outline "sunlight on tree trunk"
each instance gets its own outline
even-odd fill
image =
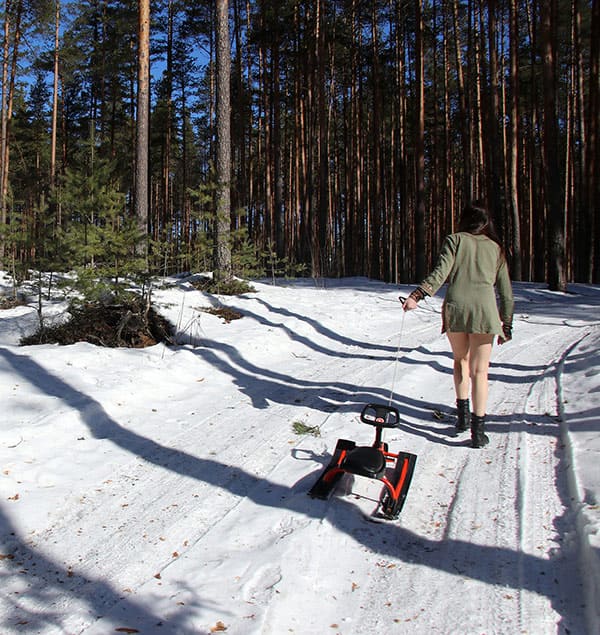
[[[149,204],[149,117],[150,95],[150,65],[149,61],[150,45],[150,7],[149,0],[139,0],[139,37],[138,60],[138,83],[136,129],[136,166],[135,173],[136,189],[136,216],[140,238],[137,252],[142,257],[147,259],[148,208]]]
[[[228,0],[216,0],[216,54],[217,76],[216,122],[217,132],[217,181],[216,204],[214,258],[214,267],[213,276],[216,281],[226,281],[232,277],[232,270],[230,240],[230,229],[231,205],[230,201],[231,161],[230,116],[231,107],[230,100],[230,72],[231,56],[228,21]]]

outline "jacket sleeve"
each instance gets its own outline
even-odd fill
[[[514,300],[511,282],[508,271],[508,267],[505,258],[502,257],[497,273],[496,280],[496,284],[499,300],[499,307],[500,317],[504,325],[512,326],[514,310]]]
[[[445,238],[435,267],[431,273],[421,282],[419,286],[427,295],[431,296],[435,294],[444,283],[450,274],[454,265],[458,240],[456,234],[450,234]]]

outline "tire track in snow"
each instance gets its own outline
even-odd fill
[[[357,634],[379,632],[379,625],[370,624],[374,615],[385,615],[384,620],[388,631],[393,632],[398,628],[397,602],[391,600],[384,594],[385,600],[380,602],[381,588],[390,585],[390,580],[381,580],[379,574],[386,577],[391,567],[406,568],[387,555],[389,548],[380,549],[381,535],[388,533],[388,526],[363,522],[360,508],[373,509],[376,501],[359,501],[349,491],[356,491],[356,486],[343,480],[338,489],[345,490],[326,503],[314,500],[310,505],[325,514],[322,521],[313,521],[302,533],[302,542],[313,545],[316,539],[321,546],[319,559],[307,558],[299,564],[313,584],[303,587],[302,595],[308,606],[313,594],[332,593],[330,609],[326,615],[308,615],[294,606],[290,599],[285,606],[271,605],[265,620],[269,627],[260,633],[280,632],[297,627],[299,633],[320,632],[337,624],[340,632]],[[361,443],[372,443],[373,431],[368,426],[358,425],[347,431],[339,417],[324,429],[328,440],[328,454],[332,451],[336,438],[343,436]],[[409,444],[415,441],[420,447],[424,441],[418,437],[411,437],[408,424],[403,430],[386,430],[386,438],[392,449],[413,449]],[[389,387],[393,372],[393,364],[380,364],[369,369],[369,382]],[[422,372],[421,368],[410,363],[410,352],[401,354],[399,361],[403,372],[401,379],[406,381]],[[345,608],[349,605],[341,599],[348,596],[352,598],[351,604],[356,607],[354,613],[348,614],[335,609],[337,601]],[[428,328],[433,339],[439,338],[439,324]],[[356,381],[358,395],[361,391],[360,381]],[[287,590],[282,586],[278,600]],[[293,576],[292,571],[282,579]],[[408,507],[413,494],[409,493]],[[403,596],[407,589],[400,589]],[[405,342],[402,348],[411,346]],[[402,391],[396,386],[396,393]],[[295,587],[291,581],[289,587]]]
[[[203,531],[199,532],[193,544],[194,550],[194,559],[204,552],[212,554],[212,560],[218,576],[225,575],[228,557],[218,557],[218,548],[221,532],[225,531],[228,535],[238,527],[244,527],[244,532],[248,531],[249,527],[252,523],[252,514],[244,513],[243,508],[248,507],[248,502],[241,497],[239,505],[223,506],[219,518],[213,518],[214,522]],[[256,605],[266,605],[264,598],[272,596],[267,590],[260,592],[263,576],[255,572],[243,572],[239,575],[241,593]],[[333,359],[324,365],[320,365],[315,377],[325,377],[329,370],[334,371],[338,378],[335,383],[348,376],[356,383],[357,377],[357,368],[360,368],[359,374],[366,378],[371,376],[372,372],[364,371],[364,363],[343,361],[341,374],[339,360]],[[161,571],[162,577],[175,575],[188,552],[182,554],[182,561],[167,562]],[[289,411],[289,406],[269,407],[269,420],[277,420],[280,412],[284,418]],[[265,571],[273,573],[265,578],[279,579],[279,573],[275,575],[273,567],[267,563],[273,560],[272,549],[265,545],[265,553],[269,554],[266,559]],[[289,432],[285,431],[277,440],[271,436],[266,439],[276,446],[288,448]],[[259,446],[253,454],[253,460],[249,461],[254,468],[264,455]],[[265,479],[270,481],[269,474],[277,471],[275,465],[273,463],[264,466]],[[328,421],[332,416],[336,416],[335,411],[325,415],[322,424]],[[284,458],[279,454],[278,461],[291,461],[286,450]],[[301,493],[304,504],[309,505],[304,489]],[[262,483],[256,483],[255,489],[262,487]],[[203,575],[210,575],[210,567]],[[344,398],[344,394],[340,392],[339,397]],[[303,403],[301,407],[307,407],[307,403]],[[340,403],[338,408],[346,404]],[[320,379],[320,383],[327,383]],[[264,497],[264,492],[259,495]]]
[[[281,404],[271,405],[266,413],[269,421],[286,424],[261,427],[244,425],[245,413],[252,414],[252,406],[247,399],[241,399],[158,444],[149,439],[145,452],[119,467],[115,474],[82,493],[77,504],[65,502],[64,511],[50,527],[29,537],[28,547],[42,549],[67,571],[77,573],[63,587],[74,598],[86,596],[77,586],[80,575],[113,580],[119,593],[134,593],[137,586],[185,553],[189,545],[195,544],[233,510],[259,478],[265,478],[280,459],[282,448],[289,449],[290,412],[311,407],[311,400],[290,408],[291,397],[298,388],[282,386]],[[226,449],[227,464],[236,468],[234,476],[221,482],[202,482],[202,470],[213,462],[218,463],[220,453]],[[339,358],[330,358],[314,367],[308,380],[327,385],[327,375],[338,375],[333,384],[340,384]],[[228,433],[225,438],[214,434],[203,440],[211,452],[189,450],[189,439],[200,437],[212,418]],[[364,359],[343,362],[343,377],[355,382],[358,368],[364,378],[370,374],[364,370]],[[61,605],[65,614],[69,603],[78,604],[78,599],[68,600],[65,593],[49,603],[50,607]],[[219,496],[219,516],[214,515],[214,505],[208,505],[209,514],[201,502],[206,496]],[[53,582],[53,573],[40,571],[37,578]],[[342,401],[331,409],[339,408],[347,395],[337,389],[335,397]],[[247,472],[246,483],[232,482],[243,472]],[[99,526],[105,531],[95,538]],[[137,559],[131,559],[131,552],[137,553]],[[31,605],[30,610],[44,609]],[[202,468],[193,467],[196,461]]]
[[[507,556],[494,575],[494,593],[481,596],[479,613],[490,616],[489,627],[517,620],[523,632],[547,632],[561,622],[566,613],[577,633],[578,617],[566,609],[571,589],[560,588],[561,568],[569,565],[554,558],[561,545],[557,541],[561,527],[555,526],[566,513],[563,487],[559,481],[560,442],[557,427],[550,417],[556,415],[556,392],[554,367],[571,340],[564,336],[578,337],[577,332],[556,326],[541,337],[527,342],[524,346],[500,349],[493,367],[500,366],[505,359],[516,370],[523,361],[523,382],[511,383],[511,388],[499,394],[492,389],[490,396],[491,411],[501,413],[499,418],[506,421],[506,433],[494,434],[494,416],[490,417],[491,447],[484,452],[493,451],[489,482],[495,489],[488,496],[492,503],[484,496],[479,507],[471,505],[478,495],[472,484],[482,473],[479,469],[461,483],[465,505],[456,507],[452,513],[464,515],[471,509],[485,521],[492,520],[484,537],[486,544],[497,546]],[[518,567],[519,584],[515,584],[514,565]],[[551,574],[555,568],[557,572],[556,579]],[[474,533],[467,541],[477,539]],[[532,374],[527,369],[536,367]]]
[[[349,596],[354,600],[355,613],[340,616],[332,596],[328,615],[308,615],[300,606],[288,613],[297,620],[297,632],[311,620],[316,633],[338,623],[340,632],[355,635],[410,629],[410,633],[484,632],[513,633],[521,626],[540,633],[536,606],[547,613],[548,596],[529,589],[517,596],[511,567],[520,567],[523,584],[535,588],[536,580],[527,578],[528,555],[535,555],[535,534],[527,535],[526,527],[539,521],[522,519],[540,490],[554,486],[554,471],[537,463],[556,462],[548,437],[540,437],[541,450],[528,446],[537,423],[552,388],[536,388],[547,380],[521,368],[524,379],[506,391],[500,382],[493,382],[489,403],[501,416],[490,424],[491,448],[479,453],[458,444],[461,440],[448,437],[448,423],[411,421],[403,431],[389,431],[390,446],[417,452],[419,459],[407,504],[398,522],[387,525],[364,523],[351,495],[327,503],[309,502],[304,492],[290,490],[279,506],[263,490],[273,482],[277,494],[278,466],[295,460],[289,456],[290,423],[299,413],[322,426],[322,440],[299,440],[297,447],[335,443],[339,431],[350,438],[372,438],[371,430],[350,421],[347,413],[366,392],[361,386],[381,386],[385,395],[394,363],[375,358],[371,364],[359,359],[317,356],[311,350],[312,361],[301,375],[330,396],[331,411],[323,412],[323,400],[316,404],[318,390],[311,391],[304,402],[292,405],[296,385],[282,386],[278,401],[265,410],[265,425],[258,428],[243,423],[254,408],[245,398],[226,410],[221,424],[231,448],[227,463],[245,472],[249,479],[240,485],[224,479],[222,488],[191,476],[177,451],[188,452],[190,459],[218,460],[226,441],[218,435],[200,435],[210,417],[163,444],[174,451],[162,467],[135,459],[119,468],[123,483],[118,478],[93,495],[85,522],[109,521],[127,512],[131,521],[118,529],[131,537],[135,523],[152,527],[154,542],[144,557],[155,566],[142,571],[128,570],[132,580],[154,595],[176,587],[177,570],[204,562],[202,572],[217,584],[229,575],[239,575],[240,596],[246,604],[227,631],[238,634],[284,632],[292,625],[281,622],[282,606],[293,607],[298,593]],[[396,391],[400,403],[405,397],[417,403],[422,375],[434,386],[431,398],[446,402],[452,396],[451,373],[441,382],[418,350],[400,356],[401,374]],[[496,349],[493,373],[503,361],[528,367],[552,363],[545,356],[545,341],[566,332],[563,326],[520,348]],[[427,355],[451,370],[445,340],[440,341],[438,324],[431,326],[430,339],[421,333],[418,339],[431,349]],[[250,524],[249,515],[260,501],[269,505],[270,528],[262,541],[251,541],[266,520],[258,516]],[[255,570],[235,570],[243,561],[244,550],[260,545],[262,565]],[[220,534],[238,529],[239,537],[234,558],[222,552]],[[465,602],[472,606],[473,624],[459,624],[452,620],[454,607]],[[219,446],[217,455],[195,449],[190,452],[186,439],[198,433],[205,447]],[[221,502],[218,515],[202,518],[202,496]],[[118,568],[94,569],[94,552],[90,547],[90,570],[120,580]],[[193,489],[199,496],[193,500],[174,498],[172,491]],[[117,537],[110,550],[131,549],[135,544]],[[508,556],[504,569],[496,569],[495,549]],[[402,349],[409,349],[416,338],[406,330]],[[162,581],[148,579],[148,571],[162,573]],[[320,557],[314,560],[314,540],[322,546]],[[526,413],[522,421],[511,421],[513,413]],[[306,466],[298,463],[293,473],[303,475]],[[482,503],[471,514],[473,496]],[[59,542],[68,535],[57,531],[53,537]],[[250,532],[249,548],[244,542],[244,532]],[[159,506],[163,525],[154,516]],[[179,558],[172,557],[173,549],[179,549]],[[355,384],[355,393],[344,388]]]
[[[258,482],[254,488],[257,492],[229,511],[195,543],[192,558],[203,561],[202,553],[212,554],[212,562],[203,573],[203,589],[212,576],[220,580],[233,578],[237,559],[244,563],[243,548],[240,557],[228,558],[225,554],[219,555],[220,536],[222,532],[230,536],[242,526],[244,532],[253,532],[252,527],[263,523],[262,514],[256,515],[255,500],[261,500],[270,506],[268,515],[290,517],[282,526],[290,522],[295,526],[295,531],[286,532],[285,540],[271,544],[265,543],[259,551],[265,563],[260,569],[273,574],[264,576],[258,572],[241,571],[235,575],[238,580],[239,591],[236,596],[248,597],[252,604],[253,624],[259,625],[262,616],[269,622],[271,631],[253,630],[246,621],[242,630],[236,630],[235,626],[227,626],[234,632],[246,633],[255,632],[277,632],[276,619],[271,611],[264,615],[268,605],[286,595],[285,588],[280,590],[279,579],[289,579],[301,570],[303,580],[311,580],[320,588],[331,588],[331,577],[338,565],[335,548],[325,550],[335,559],[326,565],[323,561],[313,562],[309,550],[305,558],[302,557],[302,543],[312,544],[314,537],[312,528],[316,527],[320,536],[319,543],[333,545],[340,542],[339,533],[331,527],[327,520],[299,521],[305,514],[304,509],[311,516],[319,512],[319,501],[311,501],[306,495],[308,484],[299,491],[292,489],[285,494],[286,500],[268,500],[260,490],[264,485]],[[390,375],[392,364],[379,363],[373,368],[365,369],[363,364],[351,363],[345,359],[331,362],[331,366],[339,380],[351,376],[359,394],[364,383],[375,384],[378,376]],[[325,414],[319,413],[324,431],[327,435],[349,425],[348,418],[343,412],[347,402],[341,402],[337,411]],[[188,555],[184,554],[183,558],[168,565],[163,572],[163,580],[176,578]],[[269,584],[263,594],[260,589],[262,582],[277,578],[278,584],[277,596],[272,596]],[[267,481],[277,482],[278,466],[273,466],[270,474],[266,476]],[[280,462],[288,464],[284,471],[289,474],[291,457],[286,452]],[[306,470],[297,463],[293,471],[302,474]],[[303,613],[299,624],[305,629],[307,616]],[[273,566],[274,562],[281,562],[275,576]],[[351,516],[354,522],[357,510],[351,509]],[[324,368],[320,366],[318,376],[322,377]],[[307,587],[303,587],[303,593],[311,593]],[[281,550],[284,546],[288,547],[283,556]],[[222,613],[216,612],[213,617],[217,619]],[[204,619],[210,622],[210,618],[205,614]],[[358,425],[356,431],[366,427]],[[302,439],[297,446],[305,445]],[[237,618],[243,621],[245,617],[241,615]],[[372,436],[369,428],[369,442]],[[293,538],[287,538],[292,532]],[[248,589],[254,589],[250,595]],[[317,619],[325,618],[321,614]],[[269,602],[263,601],[268,596]]]
[[[436,433],[430,424],[428,435],[409,438],[404,432],[400,437],[402,446],[418,453],[417,474],[404,511],[398,523],[387,526],[355,526],[357,510],[351,497],[326,503],[326,519],[300,526],[284,545],[295,554],[294,567],[306,567],[307,578],[316,581],[322,590],[340,587],[335,591],[339,596],[351,593],[357,598],[355,615],[338,615],[333,601],[331,615],[314,617],[316,628],[329,627],[336,619],[340,627],[354,634],[371,633],[382,628],[391,630],[404,623],[415,633],[479,632],[487,624],[490,632],[510,632],[515,624],[531,623],[534,633],[539,621],[532,598],[547,612],[548,598],[531,592],[518,594],[512,572],[519,550],[518,538],[519,532],[514,496],[521,488],[516,484],[515,463],[521,436],[496,432],[494,422],[491,426],[492,448],[478,453],[461,446],[449,448],[429,442]],[[263,617],[271,627],[283,626],[277,617],[277,604],[288,591],[284,582],[294,574],[284,566],[275,572],[265,564],[264,574],[248,572],[240,579],[240,587],[253,602],[257,630],[248,632],[263,632],[258,625],[268,603],[273,607]],[[530,376],[518,389],[514,387],[494,403],[494,386],[490,402],[494,409],[509,412],[532,410],[536,416],[540,408],[536,391],[527,387],[539,379]],[[217,544],[219,531],[242,522],[247,501],[241,499],[239,505],[232,507],[211,525],[194,546],[208,551]],[[359,395],[361,382],[366,378],[371,386],[390,377],[391,365],[378,363],[356,377],[357,365],[342,362],[343,373],[353,377]],[[311,553],[295,549],[303,541],[312,541],[315,522],[323,545],[331,544],[332,548],[316,563],[307,562]],[[347,424],[340,410],[323,415],[323,431],[331,437]],[[455,603],[469,601],[474,618],[471,624],[452,623],[452,610]],[[507,554],[506,562],[497,567],[498,558],[494,556],[479,564],[473,554],[493,551]],[[413,374],[431,373],[431,368],[408,365],[400,359],[407,367],[399,393]],[[265,544],[265,559],[286,562],[279,549]],[[522,358],[531,366],[533,358],[531,350],[522,351]],[[431,568],[439,567],[439,582],[432,582]],[[339,542],[339,530],[345,527],[350,538]],[[275,597],[267,589],[276,578],[278,592]],[[361,425],[356,427],[349,435],[351,439],[360,436]],[[490,469],[493,475],[485,481],[478,476]],[[471,514],[473,496],[482,502]],[[532,615],[532,619],[519,617],[519,611]],[[443,439],[448,429],[441,429],[437,436]],[[324,369],[318,368],[312,376],[319,377]],[[339,562],[338,553],[344,553],[344,565]],[[491,492],[485,488],[491,481],[495,487]],[[166,571],[180,566],[175,560]],[[387,588],[393,589],[393,595],[380,591]],[[390,443],[399,444],[390,434]],[[225,572],[219,567],[217,577]],[[345,395],[338,393],[340,403]]]
[[[521,374],[522,380],[512,381],[507,389],[500,381],[492,381],[489,411],[499,413],[498,417],[490,416],[490,448],[477,452],[467,447],[446,447],[442,444],[425,444],[415,450],[419,457],[407,504],[397,524],[402,531],[394,531],[393,526],[384,528],[381,549],[386,552],[385,541],[396,540],[399,549],[385,569],[372,568],[368,588],[363,592],[372,610],[363,612],[358,633],[370,633],[382,628],[390,630],[400,622],[414,633],[547,632],[564,622],[577,632],[578,617],[565,605],[571,594],[551,577],[556,562],[549,561],[558,547],[555,520],[560,520],[566,511],[559,493],[547,494],[557,489],[557,474],[560,450],[556,430],[542,434],[532,434],[544,429],[540,421],[550,422],[546,413],[556,412],[556,400],[553,371],[545,368],[553,365],[577,333],[565,327],[557,327],[519,347],[511,346],[495,350],[492,373],[497,376],[503,363],[509,364],[510,380]],[[454,611],[454,605],[470,606],[471,623],[460,623],[452,616],[465,614],[464,610]],[[457,439],[447,439],[445,445],[454,446],[468,435]],[[393,594],[380,591],[392,588]],[[558,568],[570,565],[559,562]],[[447,432],[440,429],[440,438]]]
[[[542,559],[549,564],[553,575],[538,579],[538,584],[550,597],[558,586],[559,592],[554,593],[553,609],[564,617],[560,624],[561,631],[582,632],[586,631],[582,608],[584,603],[580,578],[577,568],[577,548],[571,497],[569,493],[570,461],[565,451],[561,434],[560,413],[560,374],[565,358],[583,336],[579,328],[575,335],[565,340],[554,351],[554,357],[548,362],[548,370],[538,382],[532,385],[526,399],[522,429],[519,433],[520,438],[518,472],[519,484],[520,552],[522,559],[532,554]],[[521,603],[523,610],[521,618],[524,630],[537,621],[544,607],[539,595]],[[524,588],[531,586],[536,573],[520,562],[520,570]],[[532,421],[529,415],[537,411],[546,421]],[[548,629],[554,628],[554,623],[547,621]],[[532,532],[532,527],[539,527],[542,531]],[[548,483],[554,483],[555,487],[551,490]],[[544,531],[546,535],[546,543],[542,541]]]

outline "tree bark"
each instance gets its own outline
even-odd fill
[[[217,180],[214,255],[214,264],[213,277],[216,282],[223,282],[232,278],[232,268],[230,238],[231,200],[231,151],[230,116],[231,108],[230,97],[231,51],[229,33],[228,0],[216,0],[216,64],[217,74],[216,97],[216,123],[217,137],[216,156]]]
[[[51,140],[50,186],[51,190],[55,187],[56,171],[57,137],[58,107],[59,71],[59,39],[60,17],[60,0],[56,0],[55,9],[55,27],[54,50],[53,94],[52,111]],[[60,219],[57,219],[59,223],[60,225]]]
[[[0,146],[0,226],[5,227],[7,220],[7,205],[6,194],[3,186],[8,169],[6,161],[8,142],[8,110],[7,106],[8,94],[8,75],[10,48],[11,8],[11,4],[10,0],[5,0],[3,44],[1,90],[0,112],[1,122]],[[0,265],[3,265],[4,256],[6,247],[4,238],[0,235]]]
[[[519,84],[518,61],[518,40],[519,36],[518,21],[518,5],[517,0],[510,0],[510,91],[511,96],[510,111],[510,130],[509,185],[510,205],[512,217],[512,275],[515,280],[522,280],[521,243],[520,220],[519,187],[519,164],[520,156],[519,149],[521,142],[519,120]]]
[[[583,219],[587,232],[585,249],[588,255],[588,266],[583,282],[597,282],[600,276],[600,230],[598,220],[600,209],[600,80],[600,39],[597,35],[600,31],[600,0],[592,0],[592,10],[590,36],[589,87],[586,117],[586,138],[584,166],[585,184],[585,197]]]
[[[15,84],[21,32],[22,0],[18,0],[15,11],[14,28],[12,36],[12,60],[10,50],[11,28],[11,17],[12,5],[10,1],[6,2],[5,7],[4,42],[2,72],[1,108],[0,177],[0,223],[3,227],[8,220],[7,215],[9,183],[10,143],[10,129],[12,118]],[[4,240],[0,238],[0,264],[2,263],[5,253],[5,245]],[[9,61],[11,67],[9,71]]]
[[[548,279],[550,290],[566,292],[564,210],[561,199],[560,185],[561,181],[558,160],[558,125],[556,109],[556,53],[557,49],[556,28],[557,0],[547,0],[542,3],[541,27],[542,63],[544,106],[543,137],[542,141],[545,167],[545,185],[549,224],[548,265]]]
[[[136,117],[136,133],[135,198],[136,219],[140,238],[137,250],[139,256],[147,260],[148,253],[147,237],[148,231],[149,193],[149,129],[150,83],[150,63],[149,59],[150,47],[150,0],[139,0],[138,6],[139,18],[137,110]]]
[[[425,154],[424,149],[425,115],[424,70],[423,22],[422,9],[422,0],[416,0],[415,5],[416,30],[415,41],[415,67],[416,91],[417,99],[416,104],[417,122],[415,130],[415,168],[416,190],[415,213],[415,272],[417,281],[422,280],[426,274],[425,214]]]

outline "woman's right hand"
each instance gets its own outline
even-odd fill
[[[403,303],[403,307],[404,311],[407,311],[416,309],[418,305],[417,301],[412,297],[410,295],[409,297],[405,299]]]

